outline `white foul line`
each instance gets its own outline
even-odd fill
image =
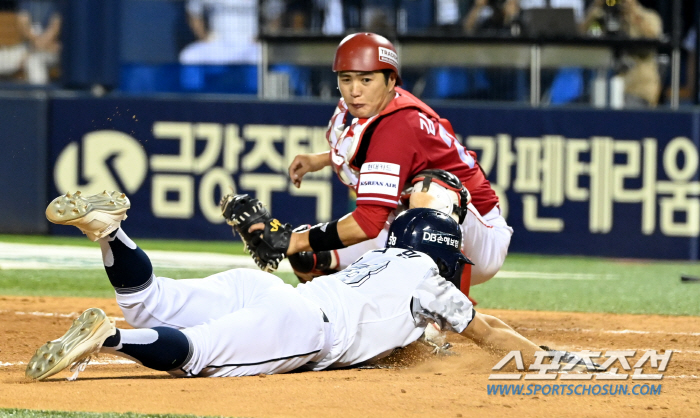
[[[0,242],[0,269],[8,270],[15,269],[99,269],[103,268],[101,252],[98,246],[90,247],[28,244]],[[212,253],[200,253],[151,250],[147,252],[155,269],[188,269],[195,270],[208,269],[222,271],[235,268],[249,268],[258,269],[250,256]],[[532,271],[528,272],[512,271],[499,271],[495,277],[503,279],[571,280],[582,281],[619,280],[620,276],[609,274],[555,273]],[[279,267],[278,272],[293,272],[289,262],[285,261]]]
[[[68,314],[55,313],[37,312],[29,312],[15,311],[14,314],[17,315],[25,315],[45,317],[58,317],[63,318],[74,319],[80,316],[80,313],[72,312]],[[117,321],[125,321],[124,317],[109,317]],[[4,310],[0,310],[0,313],[6,313],[12,311]]]
[[[558,273],[534,272],[499,271],[495,276],[495,278],[508,279],[527,279],[550,280],[593,280],[597,281],[604,280],[619,280],[619,276],[611,274],[591,274],[569,273]]]
[[[101,251],[99,246],[92,247],[27,244],[0,242],[0,269],[6,270],[15,269],[103,269]],[[185,269],[196,270],[207,269],[223,271],[234,268],[258,268],[250,256],[221,254],[217,253],[205,253],[150,250],[147,253],[154,267],[158,269]],[[291,272],[291,267],[288,262],[281,264],[278,271]]]

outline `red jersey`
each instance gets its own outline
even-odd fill
[[[419,172],[428,169],[441,169],[455,174],[470,192],[474,206],[483,215],[490,211],[498,202],[498,198],[477,163],[475,153],[464,148],[456,138],[448,121],[442,119],[428,106],[403,89],[396,87],[397,95],[379,115],[364,120],[355,118],[349,124],[347,119],[351,117],[342,98],[331,121],[327,137],[331,146],[332,165],[342,181],[357,191],[357,205],[378,205],[396,209],[402,191]]]

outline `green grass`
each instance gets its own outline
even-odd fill
[[[35,296],[91,297],[106,298],[114,297],[114,292],[103,269],[84,269],[80,270],[63,269],[59,270],[0,270],[0,295]],[[155,273],[159,276],[176,279],[195,278],[201,278],[220,272],[216,270],[185,270],[181,269],[165,270],[160,269]],[[299,282],[292,273],[277,273],[285,282],[295,285]]]
[[[194,252],[207,252],[239,255],[244,253],[242,242],[238,241],[196,241],[174,240],[163,240],[134,238],[140,247],[146,250],[181,251]],[[84,237],[42,236],[34,235],[14,235],[0,234],[0,242],[52,245],[66,245],[86,247],[93,247],[97,245]]]
[[[700,276],[700,264],[687,262],[628,260],[564,256],[545,256],[518,254],[510,254],[502,270],[506,271],[613,275],[615,280],[546,280],[526,278],[496,278],[473,288],[470,293],[479,303],[478,307],[509,309],[647,314],[688,315],[700,315],[700,282],[682,283],[680,275]]]
[[[564,274],[593,274],[614,276],[614,280],[546,280],[531,278],[496,278],[472,288],[471,294],[479,303],[477,308],[489,308],[556,311],[683,315],[700,315],[700,283],[681,283],[680,274],[700,276],[700,264],[687,262],[624,260],[583,257],[510,254],[502,270],[509,272],[538,272]],[[11,295],[98,297],[113,297],[114,293],[102,269],[86,270],[0,270],[0,294]],[[211,242],[146,240],[136,239],[137,243],[146,250],[202,251],[233,254],[243,254],[241,243],[234,242]],[[0,235],[0,241],[10,242],[65,245],[96,245],[83,238]],[[156,274],[177,279],[207,276],[217,272],[210,270],[158,270]],[[297,280],[292,273],[279,273],[287,283],[296,284]]]
[[[198,418],[201,416],[189,415],[163,414],[140,414],[128,412],[126,413],[100,413],[78,412],[45,411],[21,409],[0,409],[0,418],[42,418],[46,417],[59,418]]]

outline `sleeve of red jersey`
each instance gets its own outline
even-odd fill
[[[357,207],[353,213],[352,211],[352,216],[368,238],[372,239],[378,236],[381,231],[384,227],[387,220],[392,210],[390,207],[377,205],[364,204]]]
[[[357,206],[368,204],[386,206],[392,208],[397,208],[401,191],[410,173],[415,171],[415,166],[417,159],[416,135],[408,120],[396,114],[380,123],[372,135],[366,158],[360,169],[360,175],[357,190]],[[416,125],[419,119],[416,115]]]

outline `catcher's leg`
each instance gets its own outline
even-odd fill
[[[463,248],[465,253],[474,263],[471,272],[471,286],[477,285],[491,279],[502,267],[508,252],[508,248],[513,231],[501,215],[498,206],[482,217],[470,203],[468,213],[462,225],[463,237]]]

